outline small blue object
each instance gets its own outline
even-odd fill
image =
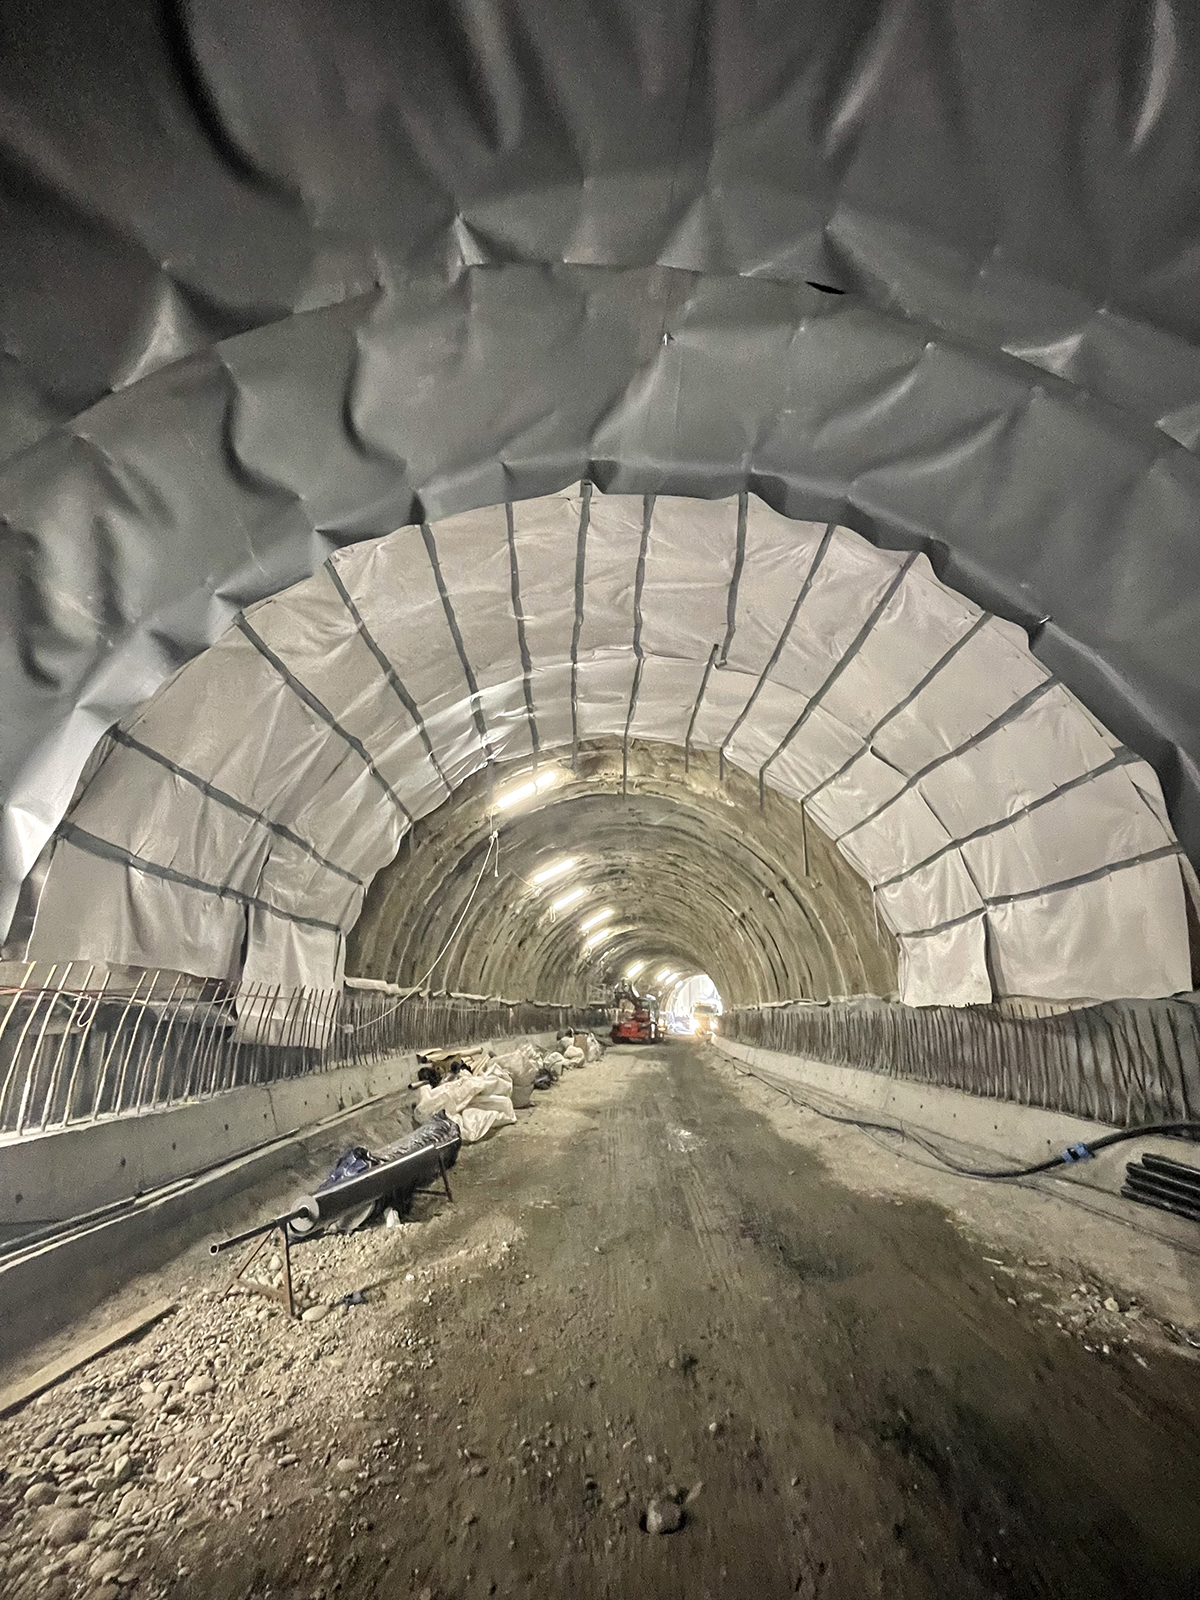
[[[1086,1144],[1080,1143],[1064,1149],[1061,1158],[1064,1163],[1070,1163],[1091,1158],[1092,1153]]]

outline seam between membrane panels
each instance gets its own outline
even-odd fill
[[[239,615],[235,624],[252,645],[269,663],[298,698],[307,706],[357,754],[388,797],[412,826],[412,815],[383,775],[361,741],[344,727],[316,695],[293,674],[286,664],[257,633],[243,615]]]
[[[1025,818],[1062,796],[1122,767],[1136,762],[1139,758],[1131,751],[1123,750],[1097,767],[1089,770],[1062,784],[1015,812],[982,826],[963,836],[949,841],[925,859],[874,885],[875,890],[890,888],[962,847],[1000,832]]]
[[[483,714],[478,683],[466,651],[465,645],[440,565],[433,530],[430,524],[422,522],[421,534],[432,569],[446,620],[470,692],[472,716],[486,761],[490,764],[492,760],[487,724]]]
[[[59,837],[98,858],[113,861],[149,876],[220,898],[231,900],[245,907],[260,910],[293,923],[341,935],[343,930],[338,923],[289,911],[232,886],[214,884],[140,856],[125,848],[88,832],[72,822],[64,821],[57,830]]]
[[[866,641],[891,602],[918,556],[919,552],[913,551],[905,558],[880,599],[875,605],[849,646],[822,683],[809,699],[804,709],[776,748],[763,764],[758,773],[760,800],[763,794],[766,771],[790,743],[817,709],[828,691],[860,652]]]
[[[519,652],[522,665],[524,698],[530,730],[534,764],[536,769],[540,748],[540,741],[533,698],[532,661],[528,645],[520,584],[519,564],[515,534],[515,520],[513,502],[505,501],[506,531],[509,553],[512,605],[516,626]]]
[[[801,608],[827,552],[835,530],[835,523],[828,523],[812,562],[770,656],[745,705],[734,721],[718,750],[719,767],[723,776],[727,748],[751,711],[772,671],[777,664],[790,637]]]
[[[684,750],[685,760],[685,771],[689,769],[692,736],[711,673],[718,658],[720,646],[715,642],[711,648],[704,670],[695,702],[693,706],[685,736]]]
[[[840,843],[863,827],[877,819],[885,810],[909,792],[934,771],[960,755],[977,746],[1003,727],[1016,720],[1045,694],[1059,685],[1054,675],[1049,675],[955,748],[937,757],[910,777],[896,793],[870,813],[837,837],[834,843]]]
[[[633,608],[634,618],[632,646],[636,661],[630,698],[625,724],[622,751],[622,793],[627,794],[628,750],[631,729],[637,705],[644,665],[644,651],[642,645],[643,616],[642,607],[647,551],[655,502],[653,493],[643,496],[643,518],[639,552],[636,565]]]
[[[326,857],[313,845],[285,825],[276,821],[169,758],[163,753],[147,745],[118,726],[109,730],[109,735],[115,742],[153,762],[194,787],[218,804],[247,819],[256,822],[275,835],[296,846],[319,865],[358,887],[364,887],[364,879]]]
[[[834,772],[824,779],[805,795],[802,803],[808,804],[827,787],[838,780],[866,753],[870,751],[874,740],[887,724],[909,707],[950,662],[993,618],[991,613],[983,612],[966,632],[949,647],[899,703],[885,713],[869,731],[858,749]]]
[[[1103,880],[1122,871],[1168,858],[1183,856],[1183,848],[1177,841],[1054,883],[998,896],[984,897],[980,906],[928,928],[909,931],[896,935],[903,938],[925,938],[940,933],[984,915],[988,910],[1039,898]]]
[[[578,653],[584,614],[584,591],[586,556],[586,542],[590,516],[592,484],[586,480],[581,484],[581,504],[576,553],[574,592],[575,608],[571,647],[570,699],[572,734],[572,765],[577,768],[579,743],[578,722]]]
[[[453,791],[435,751],[424,719],[414,699],[400,678],[393,664],[370,630],[331,560],[326,565],[326,569],[361,638],[380,668],[386,680],[412,720],[435,772],[449,794]]]
[[[739,589],[745,561],[748,511],[748,490],[742,490],[738,497],[736,537],[734,564],[727,595],[726,631],[721,650],[719,663],[722,668],[726,665],[736,629],[736,619]]]

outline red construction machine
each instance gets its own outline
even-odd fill
[[[650,994],[641,995],[629,986],[618,987],[614,997],[616,1014],[611,1033],[613,1043],[657,1042],[664,1036],[660,1023],[657,997]]]

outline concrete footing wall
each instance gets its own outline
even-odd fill
[[[977,1096],[967,1092],[808,1059],[721,1038],[716,1047],[728,1057],[747,1066],[773,1086],[819,1108],[908,1129],[929,1137],[956,1162],[988,1169],[1032,1165],[1077,1144],[1089,1142],[1113,1131],[1109,1125],[1041,1108]],[[1111,1197],[1122,1216],[1142,1210],[1119,1196],[1126,1161],[1149,1150],[1178,1159],[1200,1161],[1196,1146],[1161,1137],[1145,1137],[1102,1153],[1097,1159],[1059,1170],[1061,1176],[1047,1181],[1078,1181]],[[1177,1219],[1155,1212],[1155,1227],[1174,1233]],[[1178,1230],[1185,1239],[1192,1224],[1180,1221]]]
[[[129,1278],[158,1268],[211,1229],[214,1209],[303,1158],[304,1151],[346,1146],[377,1103],[393,1124],[407,1120],[408,1086],[416,1072],[417,1055],[406,1053],[363,1068],[349,1068],[260,1087],[234,1090],[207,1101],[0,1145],[0,1180],[9,1249],[0,1256],[0,1363],[87,1313]],[[500,1054],[529,1037],[546,1048],[555,1035],[538,1034],[484,1041]],[[40,1240],[34,1220],[73,1219],[78,1222]]]
[[[365,1067],[347,1068],[258,1087],[235,1089],[209,1100],[16,1140],[0,1146],[0,1229],[20,1229],[75,1217],[213,1167],[361,1103],[406,1086],[416,1072],[416,1055],[397,1056]]]

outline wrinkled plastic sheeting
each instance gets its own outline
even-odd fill
[[[494,1127],[515,1124],[516,1118],[512,1098],[513,1083],[511,1078],[499,1071],[494,1061],[478,1072],[461,1072],[435,1086],[424,1085],[418,1096],[414,1108],[414,1116],[419,1125],[427,1124],[443,1113],[458,1126],[464,1143],[474,1143],[485,1137]]]
[[[901,995],[909,1004],[972,1004],[1010,993],[1070,998],[1168,994],[1188,988],[1189,962],[1181,862],[1154,778],[1033,656],[1023,631],[984,612],[939,582],[925,556],[881,550],[848,529],[786,519],[754,497],[703,502],[576,490],[456,517],[339,551],[323,571],[247,611],[245,622],[178,674],[125,727],[74,809],[44,888],[31,955],[128,961],[154,948],[158,965],[207,972],[193,919],[217,895],[224,918],[211,958],[223,972],[237,959],[239,903],[248,929],[245,980],[326,987],[340,979],[345,940],[371,876],[391,859],[404,832],[486,761],[560,750],[582,737],[645,737],[723,751],[726,761],[805,807],[875,890],[878,915],[900,942]],[[96,845],[129,865],[102,895],[90,855]],[[109,916],[110,898],[140,915]]]
[[[749,6],[619,0],[419,0],[403,9],[282,7],[276,27],[228,0],[167,8],[51,0],[7,18],[0,244],[7,288],[0,346],[0,598],[1,928],[99,737],[252,604],[309,574],[338,545],[595,476],[609,488],[721,496],[749,484],[793,517],[835,518],[883,545],[927,544],[949,584],[1035,630],[1037,654],[1161,773],[1178,833],[1200,859],[1200,653],[1196,652],[1200,426],[1200,254],[1193,194],[1200,13],[1170,0],[1140,7],[981,7],[776,0]],[[525,734],[512,678],[479,687],[512,751]],[[431,744],[453,783],[471,756],[430,706]],[[595,662],[594,691],[619,701],[626,664]],[[660,682],[687,677],[670,655],[653,658]],[[648,696],[636,725],[663,738]],[[437,787],[430,754],[410,784]]]

